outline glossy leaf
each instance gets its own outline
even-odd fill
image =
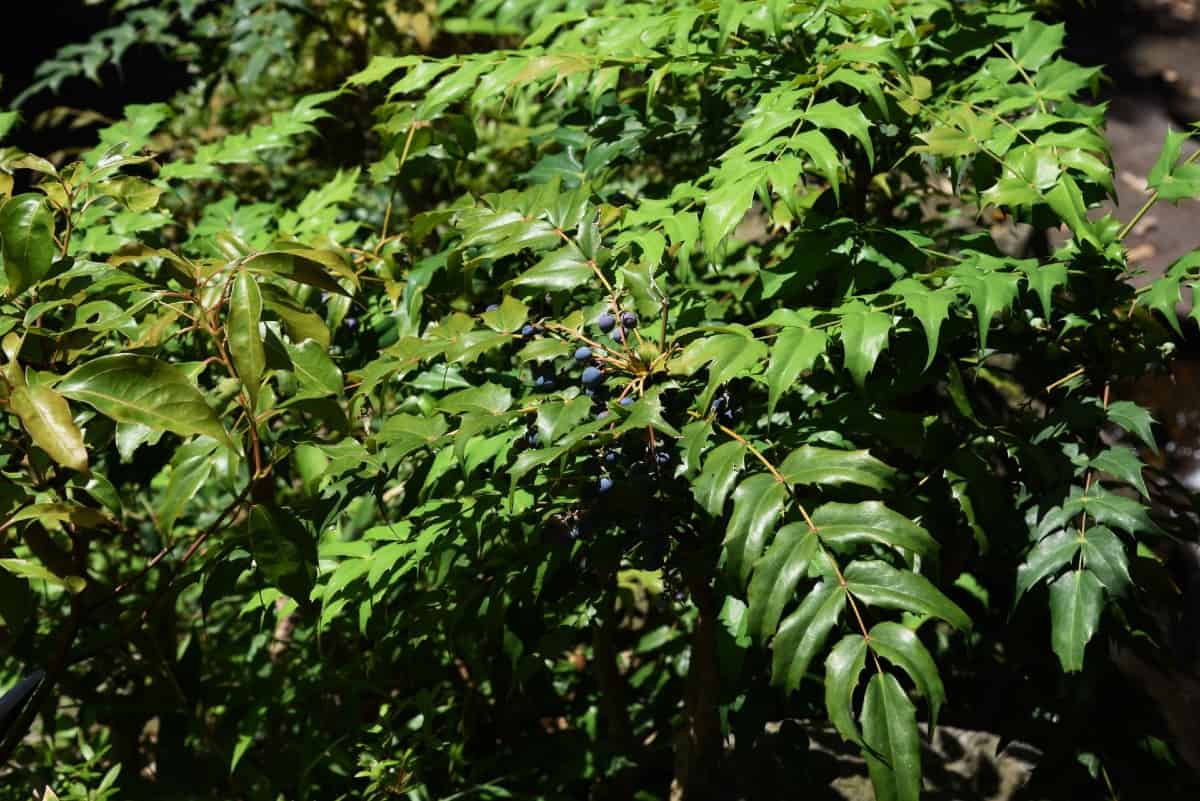
[[[861,736],[857,727],[853,710],[853,698],[866,658],[867,642],[860,634],[851,634],[846,636],[835,645],[825,660],[825,704],[830,721],[844,739],[854,742],[861,742]]]
[[[790,453],[778,467],[789,484],[804,485],[833,485],[852,484],[883,490],[889,487],[894,471],[865,450],[845,451],[808,445],[804,445]]]
[[[879,606],[935,616],[960,629],[970,628],[970,618],[957,605],[938,590],[924,577],[910,571],[897,569],[882,561],[855,561],[844,570],[848,590],[855,596],[870,606]]]
[[[827,503],[812,512],[812,519],[817,528],[821,540],[832,546],[850,545],[873,542],[905,550],[917,555],[929,556],[937,552],[939,545],[926,530],[878,501],[868,501],[855,504]]]
[[[60,465],[81,472],[88,472],[88,456],[81,432],[75,423],[68,404],[62,396],[47,386],[27,386],[14,389],[9,399],[10,410],[17,415],[35,443]]]
[[[793,523],[782,527],[777,533],[765,555],[755,563],[751,582],[748,589],[748,603],[747,625],[749,632],[765,642],[774,633],[785,608],[792,599],[795,590],[817,553],[819,539],[804,523]]]
[[[262,300],[256,280],[248,271],[240,271],[233,282],[229,300],[229,309],[226,325],[226,334],[231,358],[251,402],[251,408],[256,408],[260,385],[266,366],[263,337],[260,331]]]
[[[227,444],[232,443],[215,413],[195,386],[175,366],[153,358],[130,354],[118,354],[100,357],[79,366],[66,375],[56,386],[57,391],[68,398],[89,404],[108,417],[123,423],[141,424],[153,429],[170,431],[185,436],[196,434],[207,435]]]
[[[1050,585],[1051,638],[1053,650],[1058,657],[1064,672],[1076,672],[1082,670],[1086,646],[1094,634],[1098,625],[1103,601],[1103,587],[1094,574],[1087,570],[1073,570],[1061,576]]]
[[[747,581],[751,567],[762,553],[767,539],[784,510],[788,495],[787,487],[768,473],[758,473],[747,478],[739,484],[733,494],[733,509],[723,543],[728,562],[728,567],[739,579],[743,585]]]
[[[877,801],[918,801],[921,793],[920,739],[916,721],[915,708],[894,676],[886,672],[873,674],[867,684],[861,717],[865,757]]]
[[[783,621],[772,642],[772,683],[789,691],[798,689],[807,672],[808,667],[826,641],[841,614],[846,603],[845,592],[833,581],[822,581],[816,585],[804,599],[798,608]]]
[[[897,623],[887,621],[876,624],[870,631],[869,645],[873,652],[905,671],[917,689],[930,705],[930,727],[936,726],[939,711],[945,700],[944,686],[933,659],[914,631]]]
[[[742,468],[746,453],[746,447],[737,441],[729,441],[711,450],[705,459],[701,474],[694,484],[692,492],[696,500],[711,516],[716,517],[721,515],[727,498],[737,480],[738,474]]]
[[[54,217],[42,195],[29,193],[13,196],[0,205],[0,249],[10,294],[17,295],[40,281],[46,276],[57,253],[57,247],[54,240]]]

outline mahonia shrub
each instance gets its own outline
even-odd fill
[[[833,779],[809,741],[861,755],[877,798],[910,801],[941,776],[928,742],[940,721],[1031,743],[1041,752],[1036,777],[1093,793],[1186,781],[1173,767],[1187,750],[1118,664],[1182,665],[1181,594],[1171,555],[1194,537],[1193,501],[1161,467],[1150,412],[1127,399],[1131,380],[1168,367],[1183,328],[1175,307],[1200,274],[1200,250],[1137,289],[1122,240],[1153,204],[1200,197],[1200,168],[1182,156],[1186,133],[1169,133],[1145,206],[1125,222],[1093,210],[1114,195],[1102,105],[1088,102],[1101,76],[1061,57],[1064,32],[1021,1],[542,2],[380,7],[414,41],[386,47],[370,13],[341,2],[306,14],[285,4],[240,3],[174,18],[128,17],[185,54],[214,39],[213,86],[237,74],[254,88],[223,117],[242,129],[194,132],[198,94],[129,109],[81,158],[65,165],[10,148],[0,150],[3,400],[0,591],[6,685],[39,668],[0,731],[17,798],[48,785],[62,797],[404,798],[773,798]],[[362,49],[313,67],[340,29]],[[313,85],[324,88],[272,109],[264,97]],[[334,140],[369,143],[356,164]],[[44,82],[71,70],[63,58],[42,70]],[[222,40],[223,13],[247,19]]]

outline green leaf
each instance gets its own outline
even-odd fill
[[[744,586],[748,578],[751,567],[761,554],[767,538],[784,509],[788,496],[788,488],[768,473],[758,473],[747,478],[739,484],[733,494],[733,509],[723,543],[728,560],[728,566]]]
[[[220,444],[215,440],[205,437],[186,444],[177,451],[173,459],[167,487],[160,497],[157,512],[158,530],[164,535],[169,535],[175,522],[191,500],[208,479],[214,466],[213,450]]]
[[[1064,24],[1050,25],[1031,19],[1013,38],[1011,56],[1026,70],[1034,73],[1062,49],[1065,29]]]
[[[593,271],[584,255],[574,243],[570,243],[565,246],[544,256],[538,263],[515,278],[511,283],[517,286],[527,286],[560,291],[571,290],[586,283],[593,277]]]
[[[339,279],[349,281],[353,286],[358,286],[358,277],[345,263],[340,255],[332,251],[298,247],[260,253],[246,259],[243,265],[247,270],[274,275],[305,284],[336,294],[348,295],[347,291],[338,283]]]
[[[888,345],[888,337],[892,324],[892,317],[887,313],[876,311],[860,301],[854,301],[842,307],[842,330],[841,334],[844,350],[844,363],[859,388],[864,385],[866,377],[873,368],[879,356]]]
[[[87,403],[103,414],[119,422],[145,425],[153,429],[170,431],[183,436],[197,434],[209,436],[231,447],[232,442],[217,416],[199,391],[182,372],[172,365],[150,357],[130,354],[116,354],[100,357],[75,368],[57,384],[56,390],[66,397]]]
[[[748,606],[747,627],[751,634],[765,641],[774,633],[787,603],[792,600],[793,592],[817,553],[818,539],[805,523],[793,523],[784,526],[778,531],[768,551],[754,566],[753,578],[748,589]]]
[[[874,164],[874,152],[870,136],[871,123],[858,106],[846,106],[835,100],[829,100],[814,105],[804,113],[805,119],[820,128],[832,128],[842,131],[859,142],[867,154],[870,166]]]
[[[226,322],[226,333],[231,359],[251,402],[251,408],[255,408],[266,362],[263,338],[260,329],[262,300],[256,280],[249,272],[241,270],[234,280],[229,300],[229,310]]]
[[[1127,483],[1136,488],[1148,502],[1150,498],[1142,473],[1143,465],[1134,450],[1128,447],[1120,445],[1114,445],[1090,460],[1091,468],[1110,474],[1120,480]]]
[[[79,576],[59,576],[40,564],[29,560],[16,558],[0,559],[0,567],[12,574],[30,581],[45,581],[56,586],[61,586],[73,594],[79,594],[86,586],[86,579]]]
[[[796,610],[783,621],[772,643],[772,684],[790,691],[798,690],[812,660],[826,641],[846,604],[846,594],[834,581],[822,581],[813,588]]]
[[[11,295],[17,295],[40,281],[46,276],[57,253],[57,247],[54,240],[54,217],[45,199],[41,194],[28,193],[10,197],[0,208],[0,249]]]
[[[499,415],[507,411],[512,405],[512,394],[507,388],[488,382],[479,386],[454,392],[438,401],[437,408],[450,414],[479,413],[490,415]]]
[[[1139,439],[1157,454],[1158,448],[1152,429],[1154,421],[1149,411],[1131,401],[1114,401],[1107,407],[1107,416],[1110,421],[1129,433],[1135,434]]]
[[[62,396],[47,386],[18,387],[12,391],[9,401],[10,409],[18,418],[35,443],[58,464],[80,472],[88,472],[88,456],[80,430],[74,421],[68,404]]]
[[[827,503],[816,509],[812,514],[812,519],[817,528],[821,540],[833,546],[852,545],[857,543],[876,542],[924,556],[935,554],[939,547],[937,541],[924,529],[878,501],[868,501],[855,504]]]
[[[324,348],[329,348],[331,335],[321,316],[314,311],[302,305],[282,288],[269,283],[264,283],[259,286],[263,307],[278,317],[292,341],[298,343],[311,338]]]
[[[1042,307],[1044,316],[1048,319],[1052,316],[1052,299],[1054,289],[1065,284],[1067,280],[1067,265],[1061,262],[1035,263],[1021,267],[1025,275],[1028,285],[1037,295]]]
[[[834,485],[853,484],[883,490],[890,487],[893,469],[874,457],[866,450],[847,451],[804,445],[790,453],[779,466],[779,470],[789,484],[798,485]]]
[[[900,624],[888,621],[876,624],[870,631],[869,645],[875,653],[904,670],[912,680],[917,689],[930,705],[930,726],[935,728],[940,708],[945,701],[945,690],[935,662],[914,631]]]
[[[317,341],[309,339],[298,345],[284,343],[293,364],[293,371],[300,386],[296,398],[309,398],[339,395],[343,388],[343,375]]]
[[[315,581],[317,557],[316,542],[300,520],[283,508],[255,504],[246,520],[247,547],[253,555],[257,566],[271,584],[293,599],[304,600],[309,598]]]
[[[701,221],[701,225],[706,249],[710,252],[714,252],[718,244],[728,236],[741,221],[752,203],[757,186],[762,177],[760,169],[749,170],[738,180],[727,182],[715,187],[705,195],[706,202]]]
[[[1064,512],[1071,516],[1086,513],[1101,524],[1114,525],[1132,534],[1143,533],[1162,533],[1149,516],[1146,507],[1135,500],[1110,493],[1094,484],[1088,493],[1071,497],[1063,506]]]
[[[804,327],[786,327],[780,331],[770,352],[770,361],[765,374],[768,388],[768,414],[773,413],[780,398],[784,393],[795,389],[795,384],[800,375],[811,370],[818,357],[826,351],[827,337],[822,330]]]
[[[734,333],[725,333],[699,339],[689,344],[670,364],[671,373],[691,375],[706,363],[709,367],[709,380],[697,403],[706,410],[714,394],[721,385],[749,370],[761,361],[768,354],[767,346],[756,339]]]
[[[953,292],[942,290],[932,291],[913,279],[904,279],[893,284],[889,292],[898,296],[921,324],[925,332],[927,343],[927,360],[923,368],[927,370],[937,353],[941,326],[948,316],[948,309],[955,296]]]
[[[920,744],[915,712],[915,708],[894,676],[889,673],[875,673],[869,680],[864,698],[861,718],[864,744],[868,747],[863,750],[877,801],[919,801],[921,790]]]
[[[528,319],[528,307],[522,302],[510,296],[505,296],[497,309],[493,311],[484,312],[481,317],[485,325],[497,332],[511,333],[520,329]]]
[[[584,395],[580,395],[566,401],[553,401],[541,404],[538,409],[536,423],[542,443],[548,445],[557,441],[561,436],[592,416],[592,399]]]
[[[1055,213],[1068,225],[1075,237],[1089,243],[1098,250],[1102,250],[1102,246],[1091,221],[1087,217],[1087,208],[1080,190],[1072,176],[1063,174],[1056,185],[1045,194],[1046,200]]]
[[[818,131],[805,131],[791,138],[789,145],[808,154],[812,161],[816,171],[826,178],[834,191],[835,197],[840,203],[840,189],[839,172],[841,164],[839,156],[833,145],[826,136]]]
[[[745,459],[746,449],[742,442],[731,440],[715,447],[704,461],[704,467],[690,491],[698,503],[713,517],[720,517],[725,507],[725,502],[738,479],[738,472],[742,471],[742,465]]]
[[[967,288],[971,302],[976,311],[980,346],[980,350],[986,350],[989,328],[992,321],[997,315],[1011,306],[1016,297],[1022,276],[1010,273],[982,270],[972,265],[964,265],[953,272],[954,278]]]
[[[958,629],[970,628],[970,618],[957,605],[938,590],[926,578],[908,570],[899,570],[884,562],[871,560],[854,562],[844,570],[848,590],[868,605],[895,609],[938,617]]]
[[[1060,531],[1044,538],[1037,543],[1017,570],[1016,587],[1014,606],[1028,589],[1069,563],[1075,556],[1082,543],[1076,531]]]
[[[1058,657],[1064,672],[1076,672],[1082,670],[1085,650],[1097,627],[1102,609],[1103,591],[1101,583],[1094,574],[1086,570],[1073,570],[1061,576],[1050,585],[1051,638],[1053,650]]]
[[[1189,137],[1187,133],[1168,130],[1163,148],[1157,161],[1147,176],[1147,185],[1158,193],[1162,199],[1175,202],[1181,199],[1200,197],[1200,164],[1177,164],[1183,144]]]
[[[1128,566],[1128,560],[1123,543],[1110,529],[1102,526],[1092,526],[1087,530],[1083,550],[1083,564],[1104,586],[1111,595],[1120,595],[1132,582]]]
[[[864,665],[867,652],[867,642],[860,634],[847,635],[834,646],[825,660],[825,698],[827,713],[832,724],[844,739],[858,743],[862,740],[855,723],[852,705],[854,692]]]

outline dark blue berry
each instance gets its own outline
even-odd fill
[[[494,303],[488,305],[485,310],[485,312],[493,312],[499,310],[499,305]]]
[[[613,315],[607,312],[603,312],[597,319],[597,325],[602,332],[606,333],[610,331],[615,327],[616,321]]]
[[[605,451],[603,459],[605,463],[610,466],[614,465],[618,462],[620,455],[619,451],[610,449],[610,450]]]
[[[549,375],[537,375],[534,380],[534,387],[540,390],[549,391],[553,389],[555,385],[554,377]]]
[[[609,416],[609,412],[607,409],[603,409],[596,413],[596,420],[601,420],[606,418]]]
[[[625,337],[622,329],[617,329],[612,331],[611,336],[613,340],[619,343],[624,342]]]
[[[621,323],[624,328],[630,329],[636,327],[637,323],[637,316],[632,312],[626,311],[621,314]]]
[[[527,324],[522,327],[520,334],[524,337],[529,338],[535,335],[535,326]]]
[[[598,367],[590,366],[584,369],[581,379],[583,384],[591,386],[598,385],[603,382],[604,378],[603,372]]]
[[[671,460],[671,455],[669,451],[663,450],[659,450],[656,454],[656,458],[657,462],[660,466],[669,464]]]
[[[534,448],[538,447],[540,439],[539,432],[535,429],[528,431],[525,438],[529,447]]]
[[[598,491],[601,493],[606,493],[611,490],[614,485],[613,480],[606,476],[600,478],[598,484]]]
[[[579,362],[588,362],[592,357],[593,353],[590,347],[582,346],[575,351],[574,356],[575,360]]]
[[[630,406],[635,402],[635,398],[631,395],[628,395],[622,398],[621,398],[619,402],[621,406],[626,407]]]
[[[350,331],[354,331],[358,326],[358,320],[353,317],[349,317],[344,320],[345,325]]]

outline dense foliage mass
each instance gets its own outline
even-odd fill
[[[20,102],[79,74],[97,76],[132,46],[157,45],[194,66],[196,86],[165,103],[129,107],[88,152],[49,157],[0,148],[1,345],[0,612],[4,686],[43,669],[31,699],[4,718],[0,754],[11,769],[0,797],[22,798],[48,785],[62,798],[800,798],[832,777],[808,738],[830,733],[864,762],[878,799],[915,800],[936,766],[921,746],[939,721],[1025,741],[1042,751],[1036,778],[1089,797],[1181,782],[1180,743],[1116,665],[1124,658],[1171,666],[1187,658],[1170,555],[1195,535],[1191,498],[1141,460],[1157,448],[1150,414],[1123,395],[1129,379],[1164,368],[1173,354],[1181,289],[1200,279],[1200,250],[1136,290],[1121,241],[1151,204],[1200,196],[1200,172],[1173,132],[1149,181],[1153,195],[1126,223],[1090,211],[1114,193],[1095,71],[1060,57],[1064,31],[1019,0],[756,0],[221,3],[113,2],[114,26],[46,63]],[[0,114],[0,135],[19,124],[18,109]]]

